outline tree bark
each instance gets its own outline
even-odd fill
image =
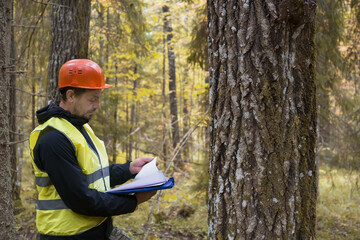
[[[176,74],[175,61],[175,57],[172,40],[173,36],[171,22],[169,12],[169,6],[163,6],[162,9],[165,15],[164,20],[164,30],[167,34],[167,43],[168,55],[169,77],[169,91],[170,111],[172,135],[172,141],[174,150],[175,149],[180,140],[179,128],[178,119],[177,98],[176,85]],[[177,157],[175,164],[177,167],[182,165],[180,157]]]
[[[210,163],[209,210],[208,218],[210,239],[316,239],[316,227],[317,171],[315,162],[316,132],[316,117],[314,31],[315,1],[291,0],[217,1],[208,0],[208,9],[210,94]]]
[[[11,71],[10,60],[11,30],[11,21],[12,1],[4,0],[0,0],[0,103],[0,165],[1,163],[0,172],[0,210],[0,236],[4,239],[14,239],[14,222],[12,200],[11,169],[10,152],[9,141],[10,143],[9,129],[9,93],[10,79],[8,71]]]
[[[49,59],[48,74],[47,101],[59,100],[59,94],[57,90],[58,82],[58,73],[62,64],[69,60],[79,58],[88,58],[89,29],[91,2],[90,0],[80,0],[76,1],[66,0],[59,0],[52,8],[52,24],[51,31],[52,39]]]

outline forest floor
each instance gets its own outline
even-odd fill
[[[199,187],[201,184],[197,178],[196,169],[187,171],[186,175],[175,175],[176,184],[173,189],[163,191],[157,194],[156,198],[148,203],[141,204],[135,213],[114,217],[114,225],[120,228],[130,235],[134,240],[141,239],[206,239],[207,233],[207,216],[206,189]],[[327,167],[321,167],[319,181],[319,197],[317,207],[317,239],[327,240],[332,239],[347,239],[352,240],[359,239],[360,233],[360,179],[359,172],[351,172],[343,170],[331,169]],[[34,226],[36,195],[33,176],[31,172],[32,168],[30,163],[24,162],[23,168],[22,183],[21,202],[15,203],[16,224],[16,228],[19,239],[33,240],[37,239],[37,234]]]

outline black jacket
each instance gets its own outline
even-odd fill
[[[77,160],[74,149],[69,139],[62,133],[54,129],[49,127],[42,132],[34,149],[34,160],[37,167],[48,174],[51,181],[65,204],[76,213],[91,216],[109,216],[110,218],[101,225],[81,234],[67,238],[63,237],[61,238],[50,236],[41,235],[41,239],[106,239],[106,234],[112,230],[111,216],[134,212],[137,205],[136,197],[130,195],[120,196],[99,192],[93,189],[89,189],[86,177],[82,172]],[[75,126],[83,135],[89,144],[95,149],[94,145],[84,128],[83,125],[88,122],[87,120],[73,115],[69,112],[59,107],[57,103],[53,103],[35,112],[40,125],[52,117],[57,117],[64,118]],[[110,174],[110,185],[113,186],[121,184],[134,177],[129,170],[130,161],[124,164],[114,164],[109,166]]]

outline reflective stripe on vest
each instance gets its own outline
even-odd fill
[[[109,168],[108,166],[106,167],[98,170],[91,174],[87,175],[87,180],[88,184],[94,183],[96,181],[104,177],[110,176],[109,175]],[[35,177],[36,182],[36,186],[37,185],[41,187],[46,187],[52,185],[52,183],[49,177]]]
[[[77,214],[65,205],[55,188],[46,172],[40,170],[33,160],[34,173],[35,173],[37,189],[39,194],[36,212],[36,224],[39,232],[43,234],[52,235],[75,235],[88,230],[99,225],[107,219],[106,217],[96,217]],[[33,152],[41,132],[49,127],[56,129],[67,137],[74,148],[79,165],[87,179],[88,187],[103,192],[110,187],[109,169],[108,160],[104,143],[99,139],[96,136],[89,125],[85,123],[84,127],[95,147],[96,151],[89,146],[86,140],[79,130],[70,123],[64,119],[53,117],[43,124],[34,129],[30,136],[30,143],[31,157],[34,158]]]
[[[56,199],[54,200],[38,200],[38,202],[36,208],[39,210],[56,210],[65,209],[69,209],[61,199]]]

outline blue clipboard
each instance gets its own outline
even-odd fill
[[[109,192],[107,193],[112,194],[118,195],[121,194],[130,194],[140,192],[150,191],[154,190],[158,190],[169,189],[173,187],[175,183],[174,182],[174,178],[172,177],[170,177],[168,181],[162,185],[150,187],[141,188],[125,190],[121,190]]]

